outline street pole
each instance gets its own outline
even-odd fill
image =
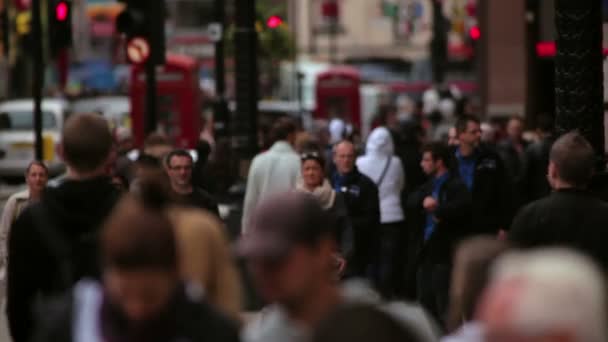
[[[217,25],[220,33],[219,38],[215,43],[215,82],[216,100],[214,104],[214,131],[221,136],[228,136],[230,131],[229,115],[225,95],[225,65],[224,61],[225,57],[223,33],[224,33],[225,19],[225,5],[223,0],[214,0],[215,23],[213,24]]]
[[[32,28],[34,53],[33,54],[33,71],[33,87],[32,91],[34,102],[34,111],[33,116],[35,148],[35,160],[43,161],[42,119],[42,110],[41,106],[42,102],[42,90],[44,82],[44,67],[42,39],[41,7],[42,0],[33,0],[32,5]]]
[[[557,0],[556,7],[557,51],[555,62],[556,132],[561,135],[572,130],[577,130],[584,135],[595,149],[600,169],[604,170],[604,134],[603,89],[602,23],[601,1],[593,0]]]
[[[157,100],[156,77],[156,66],[150,57],[145,63],[146,85],[146,107],[145,128],[145,132],[146,136],[156,131],[157,127]]]
[[[431,42],[431,54],[433,77],[434,82],[439,85],[443,83],[445,79],[445,69],[447,62],[447,47],[446,22],[442,8],[442,0],[432,0],[433,10],[433,38]]]
[[[232,134],[232,146],[239,154],[242,160],[250,159],[257,153],[257,138],[258,92],[259,84],[258,80],[257,35],[255,28],[255,0],[236,0],[235,13],[236,25],[235,40],[236,108],[235,119],[231,120]]]

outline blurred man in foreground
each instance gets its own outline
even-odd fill
[[[103,276],[101,283],[86,280],[78,282],[70,297],[49,307],[49,311],[43,312],[37,331],[37,338],[33,341],[48,342],[91,341],[150,341],[235,342],[239,341],[237,326],[209,306],[204,300],[202,287],[181,283],[178,266],[179,262],[177,243],[171,221],[163,209],[163,204],[156,195],[148,198],[144,195],[140,200],[130,195],[122,200],[105,225],[101,238],[101,256]]]
[[[246,327],[243,334],[243,339],[248,342],[293,342],[308,341],[315,325],[329,313],[345,302],[364,301],[379,304],[377,294],[367,288],[355,289],[341,288],[336,281],[340,266],[335,263],[334,253],[336,246],[332,217],[324,210],[316,199],[308,194],[291,192],[272,196],[261,203],[252,216],[251,225],[238,243],[237,251],[247,259],[255,284],[263,298],[271,305],[258,314],[257,318]],[[421,308],[395,303],[391,312],[400,319],[417,325],[425,336],[434,336],[433,326]]]
[[[603,342],[608,340],[605,290],[602,273],[587,259],[568,250],[541,250],[532,252],[508,254],[499,260],[490,284],[480,308],[478,315],[485,332],[485,341],[490,342],[514,341],[529,342]]]

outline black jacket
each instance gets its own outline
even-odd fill
[[[65,180],[56,187],[49,187],[43,195],[42,201],[27,208],[12,226],[8,244],[7,301],[7,313],[10,330],[15,342],[28,341],[31,333],[32,311],[39,298],[47,298],[64,292],[79,279],[85,277],[99,278],[100,274],[98,257],[99,253],[97,239],[102,225],[121,195],[107,177],[83,181]]]
[[[177,195],[178,201],[182,204],[191,207],[199,208],[210,212],[214,214],[220,218],[218,205],[213,196],[208,193],[204,190],[200,188],[194,187],[193,192],[187,195]]]
[[[538,142],[532,144],[527,147],[525,152],[524,187],[524,193],[526,204],[544,197],[550,194],[551,190],[547,177],[550,150],[553,142],[553,138],[546,138]]]
[[[511,140],[505,140],[499,144],[498,151],[503,160],[507,172],[508,178],[511,183],[512,189],[513,212],[515,213],[525,202],[524,188],[525,172],[525,150],[528,143],[524,143],[522,152],[520,153]]]
[[[123,314],[105,298],[100,308],[96,308],[99,316],[99,329],[106,341],[111,342],[141,341],[152,342],[186,341],[195,342],[239,342],[239,335],[237,325],[221,314],[205,302],[192,297],[181,287],[168,308],[156,317],[135,330],[129,324]],[[74,340],[73,334],[75,319],[74,315],[75,297],[72,290],[71,294],[53,302],[46,307],[40,313],[33,342],[70,342]]]
[[[336,193],[336,195],[333,206],[327,210],[331,213],[333,221],[333,227],[335,227],[335,237],[342,254],[347,256],[351,254],[353,250],[352,231],[352,223],[350,219],[344,196],[340,193]]]
[[[608,238],[608,205],[585,190],[560,190],[545,198],[532,203],[521,210],[514,220],[508,238],[517,246],[526,248],[546,246],[563,246],[575,248],[589,255],[602,266],[604,270],[608,270],[608,249],[606,245]]]
[[[359,172],[356,167],[352,172],[344,176],[344,180],[339,192],[344,198],[351,224],[354,231],[368,230],[372,230],[378,226],[380,222],[380,214],[378,189],[375,183],[368,177]],[[332,187],[336,187],[336,177],[335,174],[331,177]]]
[[[472,199],[472,218],[471,233],[476,234],[497,234],[500,229],[509,229],[514,212],[513,207],[511,185],[509,181],[507,172],[503,162],[499,155],[492,149],[488,147],[480,147],[478,151],[475,166],[474,180],[473,187],[471,191]],[[458,170],[458,159],[454,158],[456,164],[453,170]]]
[[[472,217],[471,213],[472,207],[471,194],[460,178],[452,173],[441,187],[439,193],[439,206],[434,215],[438,220],[433,233],[428,240],[424,242],[424,232],[426,225],[427,212],[423,209],[423,201],[427,196],[431,196],[434,188],[433,180],[430,180],[409,196],[407,204],[408,212],[412,214],[411,221],[415,228],[414,237],[417,242],[416,248],[420,251],[417,262],[428,262],[442,264],[451,264],[453,252],[458,242],[468,235]]]

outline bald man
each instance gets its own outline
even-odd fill
[[[360,277],[367,277],[371,262],[374,233],[380,221],[380,216],[378,190],[376,184],[368,177],[359,172],[355,164],[356,157],[353,142],[343,141],[334,146],[333,160],[336,167],[334,172],[331,176],[332,187],[344,196],[351,221],[354,235],[354,254],[348,257],[348,263],[347,276]]]

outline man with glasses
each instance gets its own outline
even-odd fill
[[[210,194],[199,188],[194,187],[192,181],[193,158],[186,150],[174,150],[167,155],[166,162],[167,173],[169,176],[171,188],[180,202],[186,205],[200,208],[211,212],[219,217],[219,210],[216,201],[212,198]]]

